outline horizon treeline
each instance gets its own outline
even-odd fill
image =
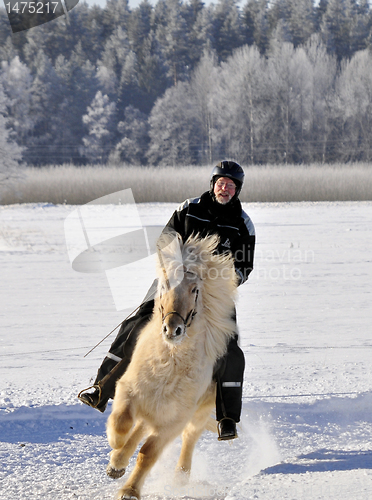
[[[367,0],[321,0],[317,3],[311,0],[249,0],[241,7],[233,0],[221,0],[207,6],[201,0],[159,0],[154,7],[146,0],[134,9],[129,8],[127,0],[108,0],[105,9],[81,3],[69,13],[68,20],[61,18],[39,27],[12,35],[5,9],[0,9],[0,137],[0,146],[15,162],[22,158],[29,165],[87,164],[178,165],[206,165],[225,156],[245,164],[371,161],[372,152],[372,11]]]

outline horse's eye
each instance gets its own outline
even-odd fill
[[[192,289],[192,293],[196,293],[197,289],[197,286],[196,286]]]

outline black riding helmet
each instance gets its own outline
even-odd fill
[[[241,166],[237,163],[229,160],[225,160],[218,163],[213,169],[211,175],[210,182],[210,186],[211,192],[213,192],[215,181],[220,177],[226,177],[232,179],[236,185],[236,191],[234,197],[235,198],[239,196],[241,189],[243,185],[245,175],[243,170]]]

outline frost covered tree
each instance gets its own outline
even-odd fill
[[[211,36],[212,38],[211,28],[212,24],[208,15],[207,9],[204,9],[204,3],[200,0],[190,0],[190,3],[184,5],[185,12],[184,16],[186,21],[189,34],[188,53],[192,69],[195,68],[203,54],[204,50],[210,50],[212,45]]]
[[[314,31],[314,0],[287,0],[289,4],[289,15],[288,24],[294,46],[296,47],[304,44]]]
[[[55,163],[55,153],[54,144],[58,137],[60,130],[58,116],[59,105],[63,98],[63,92],[57,75],[51,61],[41,49],[37,54],[33,65],[34,65],[32,84],[30,92],[30,116],[33,123],[32,131],[27,136],[26,144],[27,148],[25,155],[25,161],[37,164]]]
[[[305,43],[314,31],[314,4],[313,0],[278,0],[272,8],[270,13],[275,25],[274,38],[280,42],[290,42],[296,47]]]
[[[111,33],[115,28],[120,27],[125,27],[129,24],[130,14],[129,4],[128,0],[108,0],[105,8],[103,12],[103,16],[102,23],[105,29],[106,33]]]
[[[321,26],[321,31],[323,39],[329,53],[334,53],[339,61],[344,57],[350,57],[352,54],[352,34],[355,12],[355,2],[352,0],[329,0],[328,2],[326,11],[323,16]]]
[[[339,158],[359,159],[362,146],[368,151],[369,124],[362,98],[355,90],[357,85],[349,80],[353,56],[371,47],[372,17],[368,0],[246,0],[243,8],[234,0],[218,0],[208,6],[201,0],[157,0],[155,7],[147,0],[142,0],[139,6],[131,9],[127,0],[109,0],[105,8],[79,4],[69,14],[69,23],[59,19],[16,37],[10,35],[8,21],[4,8],[0,13],[0,76],[6,96],[7,125],[20,145],[25,144],[24,161],[36,165],[72,161],[79,163],[88,159],[79,156],[83,138],[91,145],[92,161],[101,161],[119,145],[121,161],[140,162],[141,152],[146,146],[145,126],[152,128],[148,158],[155,162],[182,163],[202,163],[214,161],[220,155],[237,155],[245,162],[288,161],[335,161]],[[99,90],[108,100],[100,117],[104,121],[105,112],[111,110],[108,122],[103,128],[107,134],[88,133],[95,128],[91,120],[84,131],[81,117],[92,118],[88,110]],[[362,62],[354,63],[358,75],[362,75]],[[101,158],[98,144],[108,147]],[[364,55],[360,57],[369,72],[369,63]],[[357,116],[352,113],[354,103],[361,113]],[[145,115],[152,118],[146,125]],[[134,120],[131,127],[128,116]]]
[[[317,161],[323,163],[334,159],[332,136],[334,133],[334,93],[337,70],[337,64],[336,57],[327,53],[326,49],[319,36],[315,33],[308,41],[304,48],[312,69],[309,83],[310,111],[310,139],[304,152],[303,156],[310,161]]]
[[[271,95],[268,88],[268,76],[266,59],[261,56],[256,46],[250,47],[246,46],[237,50],[234,54],[221,68],[215,89],[216,115],[217,119],[215,125],[218,130],[218,143],[225,145],[222,154],[230,157],[234,157],[245,163],[252,163],[259,162],[263,153],[265,146],[264,134],[269,114],[270,101]]]
[[[160,51],[164,58],[167,70],[167,76],[174,86],[178,81],[182,81],[188,76],[190,60],[189,53],[189,32],[186,21],[184,16],[183,7],[181,0],[161,0],[156,5],[154,11],[154,26],[156,26],[155,36],[158,43]]]
[[[144,165],[146,162],[146,153],[149,141],[148,128],[148,116],[132,106],[128,106],[125,110],[124,117],[126,118],[118,124],[118,131],[122,138],[110,155],[109,159],[109,163],[115,163],[124,162],[133,165]]]
[[[137,58],[132,48],[126,32],[123,28],[119,26],[114,31],[105,43],[101,59],[98,62],[98,78],[102,92],[108,95],[110,99],[117,104],[118,120],[124,120],[123,115],[125,108],[138,100],[139,93],[138,78],[138,67]]]
[[[6,98],[6,107],[8,119],[8,125],[13,131],[19,144],[25,144],[27,139],[27,135],[31,132],[34,126],[33,116],[31,112],[31,92],[33,79],[30,70],[25,63],[21,62],[19,56],[15,56],[10,62],[6,61],[2,61],[0,75],[0,84],[2,83]]]
[[[366,161],[370,162],[372,158],[372,57],[370,51],[366,50],[357,52],[350,61],[345,64],[342,73],[339,75],[337,83],[337,107],[335,111],[335,116],[339,134],[337,136],[342,138],[337,145],[339,155],[343,161]]]
[[[216,125],[216,108],[214,90],[215,92],[215,83],[218,78],[218,71],[217,58],[213,53],[205,52],[193,74],[190,83],[190,90],[194,103],[194,109],[196,113],[194,127],[197,122],[200,131],[198,135],[198,148],[199,162],[203,163],[212,163],[219,153],[215,127]]]
[[[186,82],[179,82],[177,85],[167,90],[162,98],[157,100],[151,113],[149,120],[150,129],[149,133],[151,141],[147,155],[149,163],[174,166],[179,165],[185,165],[198,163],[200,150],[199,136],[201,132],[200,127],[200,123],[197,119],[198,111],[195,104],[195,100],[190,91],[190,85]]]
[[[88,135],[83,138],[84,147],[81,148],[81,154],[85,156],[90,162],[97,163],[102,163],[107,160],[111,147],[113,124],[113,120],[116,109],[115,103],[110,101],[108,95],[103,95],[101,91],[98,91],[91,104],[87,109],[87,114],[84,115],[82,119],[88,130]]]
[[[248,0],[243,9],[243,16],[242,20],[245,31],[245,38],[248,45],[252,45],[255,44],[258,48],[261,54],[265,54],[269,47],[270,39],[270,29],[268,17],[269,7],[268,9],[269,0]]]
[[[130,22],[127,31],[129,42],[132,50],[136,57],[134,70],[136,71],[136,78],[135,82],[138,87],[136,102],[132,101],[130,104],[145,113],[149,114],[154,103],[157,97],[163,94],[167,87],[166,69],[164,63],[164,58],[161,53],[158,42],[155,36],[155,32],[153,28],[153,8],[148,0],[143,0],[135,10],[131,14]],[[129,106],[127,101],[126,106]]]
[[[244,42],[242,19],[237,3],[237,0],[219,0],[216,5],[214,12],[213,26],[214,48],[215,49],[219,59],[224,61],[232,54],[233,50],[241,46]]]
[[[268,61],[268,68],[270,91],[272,98],[271,110],[269,122],[270,126],[267,131],[266,137],[269,143],[269,160],[290,163],[300,161],[302,148],[309,128],[309,117],[311,101],[309,89],[311,78],[311,67],[305,52],[302,48],[295,49],[291,43],[283,43],[275,49]]]
[[[61,55],[57,59],[54,67],[62,89],[62,98],[58,104],[57,114],[55,117],[59,132],[54,141],[55,156],[58,163],[69,162],[77,163],[81,161],[79,151],[84,133],[82,125],[82,118],[98,90],[98,83],[95,77],[96,73],[95,68],[90,61],[85,59],[79,42],[68,60]]]
[[[215,160],[220,151],[216,135],[215,122],[216,118],[214,97],[215,83],[218,78],[216,57],[212,54],[206,52],[191,77],[190,82],[181,82],[167,91],[163,97],[156,102],[149,119],[151,141],[148,156],[150,163],[164,163],[169,165],[207,163]]]
[[[0,184],[5,182],[12,178],[16,173],[17,168],[22,158],[22,150],[15,142],[11,135],[11,130],[7,127],[8,123],[6,112],[6,98],[1,83],[0,84]]]

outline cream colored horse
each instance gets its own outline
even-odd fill
[[[232,257],[227,254],[216,254],[218,237],[212,236],[202,239],[193,236],[183,245],[179,237],[165,235],[161,244],[162,250],[158,252],[158,271],[159,285],[152,318],[140,333],[129,368],[117,384],[112,411],[107,424],[107,434],[109,443],[112,448],[107,473],[110,477],[117,478],[123,475],[131,457],[142,439],[146,438],[138,454],[135,467],[119,493],[119,499],[138,499],[146,476],[166,445],[182,433],[182,447],[176,470],[182,483],[186,482],[190,473],[192,456],[195,445],[204,429],[216,430],[216,426],[210,417],[215,405],[216,384],[212,379],[213,370],[216,360],[225,354],[228,339],[235,334],[235,323],[232,319],[237,282]]]

